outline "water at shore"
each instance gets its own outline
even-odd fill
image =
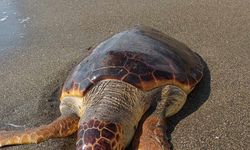
[[[23,37],[24,39],[25,34],[24,30],[26,27],[27,20],[28,22],[30,18],[23,18],[23,16],[21,16],[19,12],[16,8],[16,3],[10,0],[1,0],[0,3],[0,52],[7,48],[15,47],[21,44]]]

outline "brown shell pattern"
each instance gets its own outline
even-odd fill
[[[154,29],[147,27],[139,26],[117,34],[98,45],[89,56],[84,59],[73,71],[66,81],[64,85],[61,98],[65,96],[78,96],[82,97],[93,85],[102,80],[107,79],[114,79],[126,82],[142,90],[147,91],[168,84],[175,85],[181,88],[186,92],[190,92],[193,88],[200,80],[203,74],[203,66],[199,56],[183,44]]]

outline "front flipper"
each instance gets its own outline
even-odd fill
[[[142,128],[142,134],[140,137],[139,143],[138,146],[138,150],[170,150],[171,145],[170,144],[167,139],[166,134],[166,124],[164,115],[152,114],[144,121]]]
[[[0,147],[11,145],[25,144],[38,143],[47,140],[51,138],[65,137],[70,135],[77,131],[78,127],[79,117],[74,114],[69,114],[71,115],[63,115],[51,123],[50,124],[41,126],[37,128],[31,129],[27,129],[23,131],[0,131]]]
[[[168,140],[167,141],[166,130],[166,124],[165,119],[177,113],[183,106],[186,100],[187,94],[179,88],[175,86],[169,86],[171,85],[164,87],[162,90],[161,100],[159,101],[158,102],[156,107],[153,113],[144,120],[142,127],[142,134],[141,134],[138,146],[138,150],[170,150],[171,146]]]

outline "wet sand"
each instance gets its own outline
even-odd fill
[[[57,99],[58,90],[72,68],[76,64],[90,53],[87,48],[101,41],[115,33],[137,24],[142,24],[154,27],[183,42],[202,57],[207,66],[205,76],[201,83],[190,96],[187,104],[182,111],[170,119],[169,124],[173,147],[177,150],[208,150],[244,150],[249,148],[249,131],[250,63],[250,0],[208,0],[191,0],[187,1],[179,0],[152,0],[142,1],[124,0],[100,2],[96,0],[88,1],[66,1],[46,0],[42,1],[26,0],[1,0],[0,5],[0,101],[0,130],[22,129],[26,127],[33,127],[48,123],[60,115],[58,107],[59,103]],[[1,148],[5,150],[30,150],[35,149],[39,150],[70,149],[75,149],[75,134],[68,138],[51,140],[37,144]],[[13,128],[13,124],[19,126]]]

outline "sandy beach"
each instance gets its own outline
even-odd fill
[[[250,146],[249,128],[250,122],[250,99],[250,0],[185,0],[106,0],[102,1],[94,0],[75,1],[37,0],[1,0],[0,5],[0,109],[0,130],[20,130],[25,128],[34,127],[51,122],[60,115],[58,98],[59,90],[71,69],[91,52],[87,49],[118,32],[138,24],[142,24],[153,27],[184,43],[200,55],[207,66],[203,80],[190,95],[187,102],[182,111],[169,119],[169,132],[174,150],[247,150]],[[56,149],[63,150],[75,150],[76,134],[67,138],[54,139],[38,144],[25,145],[1,148],[1,150],[52,150]]]

